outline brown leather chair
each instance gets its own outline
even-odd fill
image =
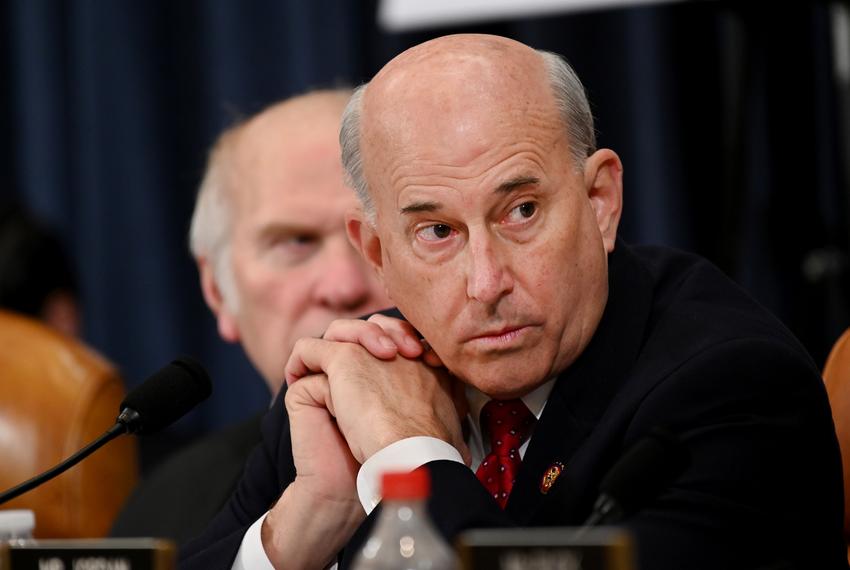
[[[33,320],[0,310],[0,450],[0,491],[5,490],[57,464],[100,435],[113,424],[124,395],[123,384],[114,367],[74,338],[63,335]],[[101,537],[106,535],[115,516],[137,481],[138,455],[135,439],[122,436],[53,480],[1,506],[2,509],[32,509],[37,520],[34,536],[45,538]]]
[[[841,451],[844,477],[844,499],[845,503],[844,534],[848,547],[848,560],[850,560],[850,328],[838,340],[833,347],[824,367],[823,375],[829,398],[836,431]]]

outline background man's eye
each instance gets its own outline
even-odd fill
[[[290,243],[294,245],[308,245],[316,242],[315,236],[308,235],[297,235],[290,238]]]

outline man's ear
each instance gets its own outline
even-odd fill
[[[617,231],[622,209],[622,164],[617,154],[609,149],[600,149],[585,160],[584,183],[593,209],[606,251],[610,253],[614,249]]]
[[[219,335],[227,342],[238,342],[240,338],[238,327],[235,316],[225,302],[216,281],[214,268],[208,259],[204,257],[198,257],[196,260],[199,270],[200,283],[204,299],[216,318]]]
[[[358,208],[357,210],[347,213],[345,217],[346,230],[349,240],[352,245],[361,255],[367,263],[376,273],[378,277],[382,279],[383,275],[383,265],[381,241],[374,227],[365,217],[362,211]]]

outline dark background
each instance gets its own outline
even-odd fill
[[[84,309],[85,340],[119,365],[130,387],[180,352],[194,354],[206,363],[214,378],[215,396],[165,436],[147,445],[147,467],[162,448],[243,417],[269,403],[267,390],[238,347],[221,342],[201,295],[185,237],[207,149],[222,128],[274,101],[316,87],[352,85],[368,79],[390,58],[410,46],[437,35],[462,31],[497,33],[567,56],[586,84],[598,123],[599,143],[617,150],[625,165],[625,214],[621,234],[629,241],[664,244],[695,251],[715,262],[783,320],[800,337],[818,363],[822,363],[832,342],[849,323],[847,266],[850,103],[848,2],[686,2],[394,34],[377,29],[375,0],[138,0],[108,1],[6,0],[0,9],[0,170],[3,174],[0,198],[15,198],[59,232],[72,256]]]

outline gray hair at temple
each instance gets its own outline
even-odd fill
[[[571,150],[577,168],[582,168],[586,158],[596,151],[596,137],[594,121],[584,87],[574,70],[564,58],[554,53],[541,50],[535,50],[541,55],[559,112],[566,129]],[[343,113],[341,124],[340,139],[342,161],[346,174],[346,181],[356,192],[368,220],[374,224],[375,220],[374,206],[362,170],[362,159],[360,145],[360,124],[363,98],[368,82],[356,88]]]
[[[234,278],[230,250],[231,216],[229,200],[227,195],[228,151],[234,134],[245,122],[240,122],[222,133],[210,151],[204,176],[200,185],[192,218],[189,235],[190,250],[194,258],[206,258],[213,269],[216,284],[228,309],[236,313],[238,309],[238,293]]]

